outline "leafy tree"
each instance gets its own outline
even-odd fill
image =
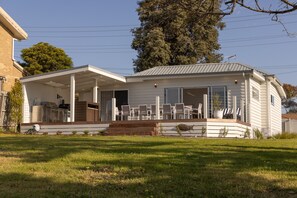
[[[297,92],[297,86],[295,86],[288,84],[283,84],[283,87],[286,94],[287,98],[282,101],[282,104],[286,111],[290,113],[297,113],[297,102],[294,100],[296,100]]]
[[[14,130],[16,133],[17,129],[17,126],[21,123],[22,119],[22,109],[23,99],[22,86],[19,80],[17,80],[12,88],[12,89],[8,94],[8,111],[9,115],[6,117],[8,117],[8,121],[10,126],[14,126]]]
[[[222,3],[224,6],[223,5],[218,13],[217,10],[214,10],[211,5],[207,8],[209,12],[217,13],[221,15],[229,15],[233,13],[237,5],[249,10],[256,12],[271,14],[275,15],[279,14],[283,14],[295,11],[297,10],[297,4],[296,0],[273,0],[269,1],[249,0],[222,0]],[[204,2],[196,0],[196,4],[201,4]]]
[[[36,44],[29,48],[24,49],[20,52],[22,52],[21,56],[24,61],[24,63],[20,63],[31,75],[43,73],[64,69],[71,68],[73,65],[72,59],[65,53],[63,49],[55,47],[47,43],[39,42],[41,43]]]
[[[137,10],[141,22],[141,26],[132,30],[134,37],[132,44],[132,48],[138,51],[138,56],[136,60],[134,60],[135,71],[138,72],[155,66],[168,65],[194,64],[198,62],[219,62],[222,60],[222,56],[216,51],[220,49],[218,41],[218,29],[222,29],[224,26],[219,15],[211,14],[205,14],[209,6],[212,5],[215,9],[219,11],[220,5],[220,1],[205,0],[203,4],[195,4],[196,0],[143,0],[138,2],[139,6]],[[202,9],[205,13],[199,13]]]

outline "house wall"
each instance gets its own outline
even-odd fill
[[[261,127],[261,131],[263,131],[267,129],[268,125],[268,110],[267,105],[268,101],[267,97],[268,99],[267,92],[267,82],[263,82],[261,85],[261,92],[260,97],[261,95],[260,99],[261,103],[261,122],[262,126]]]
[[[271,108],[271,135],[278,134],[276,133],[281,133],[282,129],[282,124],[281,119],[282,121],[281,114],[281,99],[274,85],[270,84],[270,93],[273,97],[274,95],[274,105],[271,104],[271,102],[270,101]],[[270,99],[270,96],[269,97]]]
[[[260,82],[257,81],[253,79],[250,79],[250,85],[249,90],[250,94],[250,110],[251,114],[250,115],[250,119],[251,127],[254,128],[261,130],[262,124],[261,120],[261,116],[262,112],[261,113],[262,106],[261,101],[262,97],[261,92],[262,94],[261,86]],[[257,89],[259,92],[259,100],[253,98],[253,87]]]
[[[146,104],[150,105],[155,103],[155,97],[160,95],[160,104],[164,104],[164,88],[174,88],[178,87],[187,88],[196,88],[200,87],[203,88],[211,86],[226,86],[228,94],[228,106],[232,108],[232,96],[237,96],[237,100],[238,108],[240,105],[240,100],[245,98],[244,91],[244,80],[243,76],[239,75],[233,75],[235,76],[221,77],[200,77],[178,78],[164,79],[150,80],[146,80],[142,82],[128,82],[127,84],[112,86],[101,87],[99,91],[108,90],[128,90],[128,94],[129,96],[128,101],[131,106],[137,106],[140,104]],[[157,88],[154,87],[154,84],[157,84]],[[235,84],[235,80],[237,80],[237,84]],[[204,101],[197,101],[202,103]]]
[[[14,68],[13,61],[14,63],[13,56],[13,38],[11,34],[8,29],[5,28],[1,22],[0,23],[0,76],[4,76],[6,79],[3,84],[3,91],[9,92],[14,84],[15,83],[15,79],[20,79],[18,78],[22,77],[22,72],[15,67]]]

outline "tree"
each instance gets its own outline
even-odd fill
[[[282,101],[282,104],[286,111],[288,114],[288,112],[293,113],[297,113],[297,103],[295,101],[297,94],[297,86],[295,86],[288,84],[283,84],[283,87],[286,94],[287,98]]]
[[[71,68],[73,65],[72,59],[65,53],[63,49],[55,47],[47,43],[39,42],[41,43],[36,44],[29,48],[24,49],[20,52],[22,52],[21,56],[24,61],[24,63],[20,63],[29,73],[33,75],[36,74],[44,73],[52,71],[56,71],[58,70]]]
[[[134,71],[137,72],[156,66],[169,65],[194,64],[198,62],[219,62],[222,60],[222,56],[217,52],[220,48],[218,41],[218,29],[222,29],[224,26],[219,15],[208,14],[205,18],[205,14],[210,5],[214,7],[218,12],[220,7],[220,1],[205,0],[203,4],[195,4],[196,0],[143,0],[138,2],[139,8],[137,9],[141,26],[132,30],[134,37],[132,44],[132,48],[137,50],[138,54],[137,58],[134,62]],[[202,14],[198,13],[201,9],[205,12]]]
[[[271,14],[276,15],[280,14],[284,14],[295,11],[297,10],[297,4],[296,0],[274,0],[270,1],[250,0],[222,0],[222,5],[219,11],[217,10],[215,1],[213,1],[213,3],[208,4],[207,11],[206,13],[204,9],[198,10],[199,13],[205,13],[216,14],[224,16],[227,15],[231,15],[234,11],[237,5],[249,10],[256,12]],[[187,7],[191,6],[191,2],[182,1],[184,2],[179,2],[181,6]],[[203,5],[206,1],[196,0],[195,4],[199,6]]]
[[[8,94],[8,111],[7,111],[9,115],[6,117],[8,117],[8,121],[10,126],[14,126],[14,130],[16,133],[17,129],[17,126],[21,123],[22,119],[22,109],[23,99],[22,86],[19,80],[17,80],[12,88],[12,89]]]

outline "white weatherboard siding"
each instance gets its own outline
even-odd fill
[[[97,134],[108,129],[109,125],[110,124],[61,124],[57,125],[39,124],[40,126],[40,132],[39,130],[38,134],[48,133],[50,135],[56,135],[58,131],[59,132],[62,132],[63,135],[72,135],[74,131],[78,134],[84,134],[84,132],[88,131],[90,135],[91,134]],[[32,129],[32,125],[23,125],[21,128],[21,133],[25,133],[26,132],[30,129]]]
[[[261,106],[262,108],[261,99],[261,92],[260,83],[252,79],[250,79],[250,115],[251,120],[250,121],[251,126],[254,130],[254,128],[258,128],[260,131],[262,127],[261,116]],[[253,87],[257,89],[259,92],[259,100],[254,99],[253,96],[252,91]]]
[[[282,125],[281,120],[282,120],[281,115],[281,99],[275,87],[271,84],[270,87],[271,85],[270,91],[271,89],[271,95],[274,96],[274,104],[273,106],[269,100],[271,107],[271,131],[272,135],[279,133],[281,133],[282,129]]]
[[[251,127],[243,125],[239,123],[233,122],[208,121],[204,122],[179,122],[175,123],[169,122],[168,123],[164,122],[160,123],[159,128],[159,134],[163,136],[172,136],[193,137],[210,137],[214,138],[223,137],[223,133],[224,129],[228,132],[227,133],[225,137],[230,138],[243,138],[247,130],[251,131]],[[181,124],[185,124],[189,126],[193,126],[193,130],[185,131],[177,131],[177,125]],[[203,134],[202,132],[204,129],[205,133]]]
[[[262,123],[261,131],[263,131],[267,130],[268,125],[267,121],[268,123],[268,116],[267,118],[268,114],[267,103],[268,102],[267,98],[268,98],[266,89],[268,88],[266,86],[267,82],[265,82],[261,84],[260,103],[261,101],[261,125]]]
[[[245,98],[244,93],[244,78],[240,75],[235,76],[221,77],[204,77],[178,78],[151,80],[146,80],[142,82],[131,82],[124,85],[105,87],[100,88],[99,91],[108,90],[123,90],[127,89],[129,94],[128,98],[130,106],[137,106],[140,104],[155,104],[155,96],[160,96],[160,104],[164,104],[164,88],[206,88],[210,86],[226,86],[228,94],[228,106],[232,108],[232,96],[237,96],[238,106],[240,105],[239,101]],[[154,87],[154,84],[157,84],[157,88]],[[237,84],[235,84],[235,80],[237,80]],[[204,101],[198,101],[202,103]]]

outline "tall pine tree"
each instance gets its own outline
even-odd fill
[[[219,15],[207,14],[207,10],[210,5],[214,6],[218,11],[220,7],[220,1],[206,0],[205,3],[197,5],[196,0],[143,0],[138,2],[139,8],[137,9],[141,26],[133,29],[134,39],[132,43],[132,48],[138,51],[137,59],[134,60],[134,71],[137,72],[157,66],[168,65],[174,65],[193,64],[201,62],[220,62],[222,59],[222,55],[218,53],[220,46],[218,42],[218,30],[224,28],[224,23],[222,23]]]

